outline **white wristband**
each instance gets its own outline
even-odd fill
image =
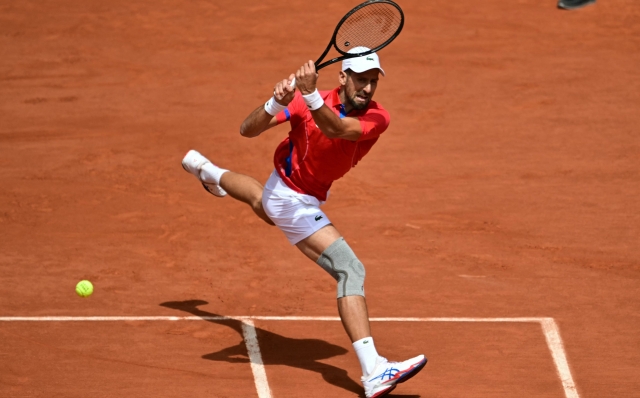
[[[316,110],[320,108],[324,105],[324,101],[317,89],[313,92],[313,93],[305,95],[303,95],[303,98],[307,106],[311,111]]]
[[[285,105],[282,105],[278,103],[275,99],[275,97],[273,97],[267,101],[264,106],[265,111],[272,116],[275,116],[287,108]]]

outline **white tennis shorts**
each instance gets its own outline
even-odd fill
[[[313,196],[297,193],[286,185],[274,169],[263,190],[262,200],[263,208],[268,216],[284,233],[291,244],[294,245],[311,235],[323,227],[331,223],[325,213],[321,211],[319,207],[324,203]]]

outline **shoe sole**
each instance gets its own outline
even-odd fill
[[[392,392],[397,386],[397,384],[394,384],[394,385],[390,387],[386,390],[380,392],[375,395],[374,395],[370,398],[379,398],[384,396]]]
[[[226,196],[226,193],[221,195],[209,189],[209,187],[203,182],[202,181],[202,185],[207,192],[217,197],[222,197]],[[220,189],[222,189],[221,186]],[[214,185],[213,183],[212,185]]]
[[[397,380],[395,384],[388,389],[381,392],[377,394],[372,396],[371,398],[377,398],[382,397],[392,392],[397,386],[397,385],[405,382],[409,380],[420,372],[424,368],[427,363],[427,358],[425,358],[422,363],[421,363],[410,371],[406,373]]]
[[[416,375],[424,368],[427,363],[427,358],[425,358],[423,362],[412,370],[411,372],[407,373],[400,378],[397,382],[396,384],[404,383]]]
[[[558,4],[558,8],[566,10],[573,10],[582,8],[595,3],[597,1],[595,0],[591,1],[589,1],[585,3],[579,5],[573,6],[565,5],[560,3]]]

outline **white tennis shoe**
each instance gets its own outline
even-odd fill
[[[203,165],[210,163],[217,168],[214,164],[198,152],[194,150],[190,150],[185,156],[182,161],[182,165],[185,170],[197,177],[207,191],[212,194],[218,197],[223,197],[227,195],[227,192],[217,184],[204,181],[200,176],[200,172]]]
[[[365,390],[365,396],[368,398],[374,398],[381,397],[389,393],[396,388],[397,384],[405,382],[415,375],[426,365],[427,360],[423,354],[402,362],[390,362],[384,357],[378,356],[374,369],[368,376],[361,379]]]

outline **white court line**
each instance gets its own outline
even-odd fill
[[[51,321],[55,322],[104,321],[206,321],[237,320],[243,322],[243,332],[249,355],[259,398],[272,398],[268,385],[255,330],[254,321],[258,320],[265,321],[339,321],[340,317],[311,317],[289,316],[187,316],[180,317],[176,316],[89,316],[85,317],[63,316],[46,316],[42,317],[0,317],[0,322],[34,322]],[[543,317],[480,318],[464,317],[433,317],[429,318],[407,317],[392,318],[388,317],[370,318],[371,322],[455,322],[536,323],[540,324],[565,393],[566,398],[580,398],[570,370],[559,329],[553,318]]]
[[[560,336],[559,329],[553,318],[544,318],[541,322],[542,329],[553,358],[567,398],[579,398],[578,392],[571,374],[561,337]]]
[[[175,316],[45,316],[41,317],[0,317],[0,321],[53,321],[57,322],[90,321],[182,321],[186,320],[201,321],[211,321],[232,320],[245,321],[249,320],[276,321],[340,321],[340,317],[286,316],[181,316],[183,317]],[[369,321],[378,322],[511,322],[540,323],[549,318],[533,317],[495,318],[447,317],[433,317],[429,318],[409,317],[372,317]]]
[[[259,398],[272,398],[261,354],[254,323],[253,321],[249,320],[242,322],[242,330],[253,374],[258,395]]]

